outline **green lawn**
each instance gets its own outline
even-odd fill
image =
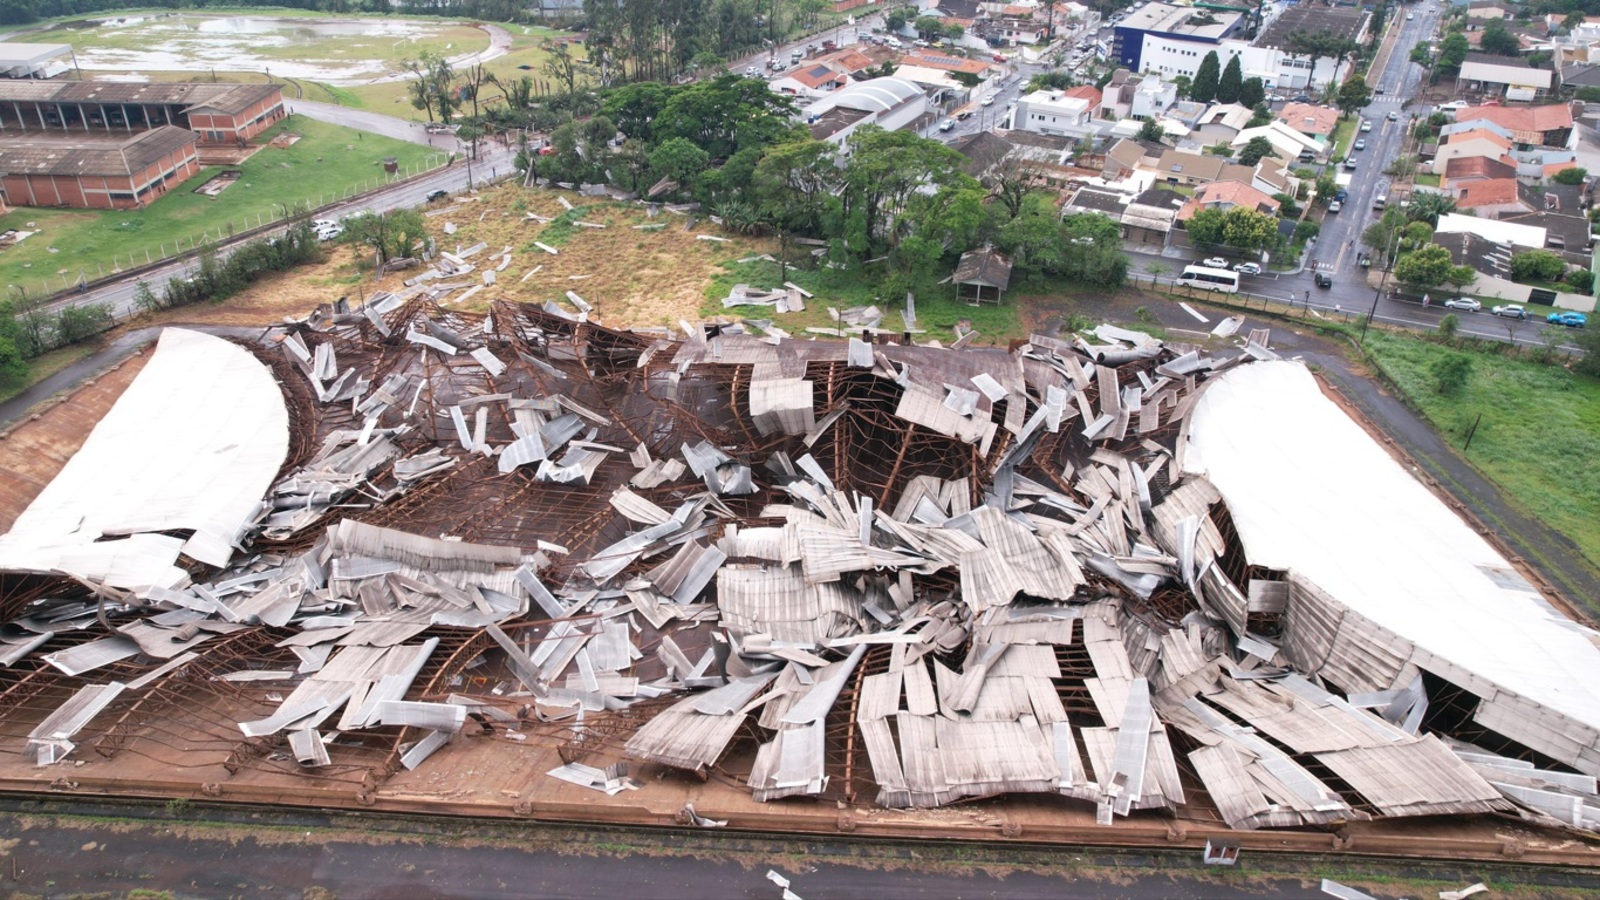
[[[1339,122],[1332,137],[1332,141],[1334,145],[1333,157],[1343,157],[1348,155],[1357,131],[1357,117],[1350,117]]]
[[[1574,374],[1564,369],[1486,354],[1468,353],[1473,365],[1468,385],[1456,396],[1440,395],[1428,368],[1436,359],[1459,351],[1414,338],[1373,331],[1366,346],[1451,445],[1461,449],[1466,432],[1481,413],[1481,421],[1465,456],[1527,511],[1573,540],[1589,563],[1600,566],[1600,467],[1594,464],[1600,445],[1600,380]]]
[[[206,232],[213,238],[246,229],[281,214],[282,206],[319,205],[381,183],[383,157],[395,156],[403,170],[442,160],[432,149],[299,117],[290,117],[256,139],[264,144],[282,130],[301,135],[301,139],[286,149],[264,147],[240,167],[241,179],[214,198],[193,192],[222,169],[209,168],[142,210],[98,211],[20,208],[0,217],[0,230],[13,229],[38,232],[0,254],[0,275],[8,285],[21,285],[31,292],[52,292],[83,277],[92,280],[114,270],[172,253],[180,240],[186,250]]]
[[[1440,176],[1433,174],[1422,174],[1420,173],[1415,176],[1415,183],[1420,186],[1439,187],[1441,182]]]

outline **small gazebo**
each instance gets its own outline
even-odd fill
[[[957,300],[964,299],[973,307],[987,301],[999,304],[1008,285],[1012,267],[1011,260],[1005,255],[988,246],[963,253],[950,280],[956,285]],[[986,289],[992,289],[992,295],[986,293]]]

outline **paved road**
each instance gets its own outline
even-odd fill
[[[179,897],[304,898],[595,898],[780,900],[784,890],[766,876],[775,869],[804,900],[921,900],[950,898],[1187,900],[1320,897],[1319,874],[1325,871],[1380,898],[1433,894],[1486,878],[1498,889],[1535,888],[1543,896],[1577,899],[1600,884],[1593,876],[1500,867],[1361,862],[1358,869],[1380,884],[1364,883],[1339,860],[1248,855],[1235,872],[1204,871],[1194,854],[974,844],[922,844],[613,829],[575,829],[517,823],[430,822],[361,817],[331,818],[232,810],[197,810],[202,821],[180,821],[158,807],[125,818],[97,820],[54,815],[0,816],[0,833],[15,841],[0,851],[1,877],[17,896],[119,895],[137,890],[171,892]],[[107,811],[120,817],[130,812],[119,805]],[[1404,888],[1380,883],[1404,878]]]

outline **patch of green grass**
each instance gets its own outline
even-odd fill
[[[0,382],[0,402],[11,399],[36,384],[74,364],[94,354],[98,349],[91,341],[86,343],[67,347],[47,353],[30,361],[28,374],[22,379],[14,383]]]
[[[39,231],[0,255],[0,279],[38,294],[58,290],[82,277],[92,280],[114,271],[171,254],[181,240],[186,251],[207,232],[212,240],[282,216],[284,207],[318,206],[378,185],[386,178],[381,164],[384,157],[394,156],[402,170],[444,160],[442,155],[427,146],[403,142],[293,115],[255,139],[263,144],[283,130],[301,135],[301,139],[287,149],[264,147],[239,167],[240,179],[214,198],[193,191],[224,169],[209,167],[142,210],[105,211],[17,208],[0,218],[0,229]]]
[[[1441,176],[1434,174],[1428,174],[1420,173],[1415,176],[1415,183],[1420,186],[1439,187],[1441,183]]]
[[[1600,521],[1594,514],[1600,507],[1600,468],[1592,464],[1600,443],[1600,379],[1577,375],[1560,367],[1507,358],[1492,353],[1458,350],[1410,337],[1372,331],[1366,345],[1380,365],[1450,443],[1461,449],[1466,433],[1482,415],[1466,457],[1523,508],[1572,540],[1590,563],[1600,567]],[[1439,358],[1463,352],[1472,360],[1472,371],[1465,388],[1455,395],[1440,395],[1429,367]]]
[[[1357,119],[1352,117],[1339,122],[1332,136],[1334,148],[1332,156],[1348,156],[1358,128]]]
[[[506,26],[514,37],[510,52],[484,64],[484,68],[498,78],[509,83],[527,75],[541,82],[550,79],[543,69],[548,55],[539,47],[545,39],[560,36],[565,33],[534,26]],[[397,80],[345,88],[327,87],[329,91],[336,94],[341,105],[367,109],[396,117],[424,121],[428,118],[426,112],[411,105],[408,85],[411,79]],[[490,98],[499,99],[502,93],[491,85],[484,88],[481,103]],[[572,48],[576,56],[583,57],[586,53],[580,45]],[[471,114],[470,105],[457,114]]]

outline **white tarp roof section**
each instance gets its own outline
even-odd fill
[[[1206,474],[1226,501],[1251,563],[1292,571],[1314,583],[1346,607],[1409,642],[1438,662],[1428,668],[1474,673],[1472,692],[1486,698],[1479,717],[1513,693],[1569,720],[1566,729],[1589,733],[1600,724],[1600,655],[1595,633],[1559,615],[1516,573],[1508,561],[1401,466],[1322,393],[1309,371],[1299,362],[1273,361],[1238,367],[1208,385],[1191,414],[1185,469]]]
[[[165,329],[150,360],[82,446],[0,540],[0,569],[42,572],[60,571],[126,588],[180,585],[186,574],[174,564],[180,552],[209,565],[225,566],[283,462],[288,448],[288,416],[283,396],[270,370],[245,348],[216,337],[188,330]],[[160,533],[194,531],[188,540]]]

